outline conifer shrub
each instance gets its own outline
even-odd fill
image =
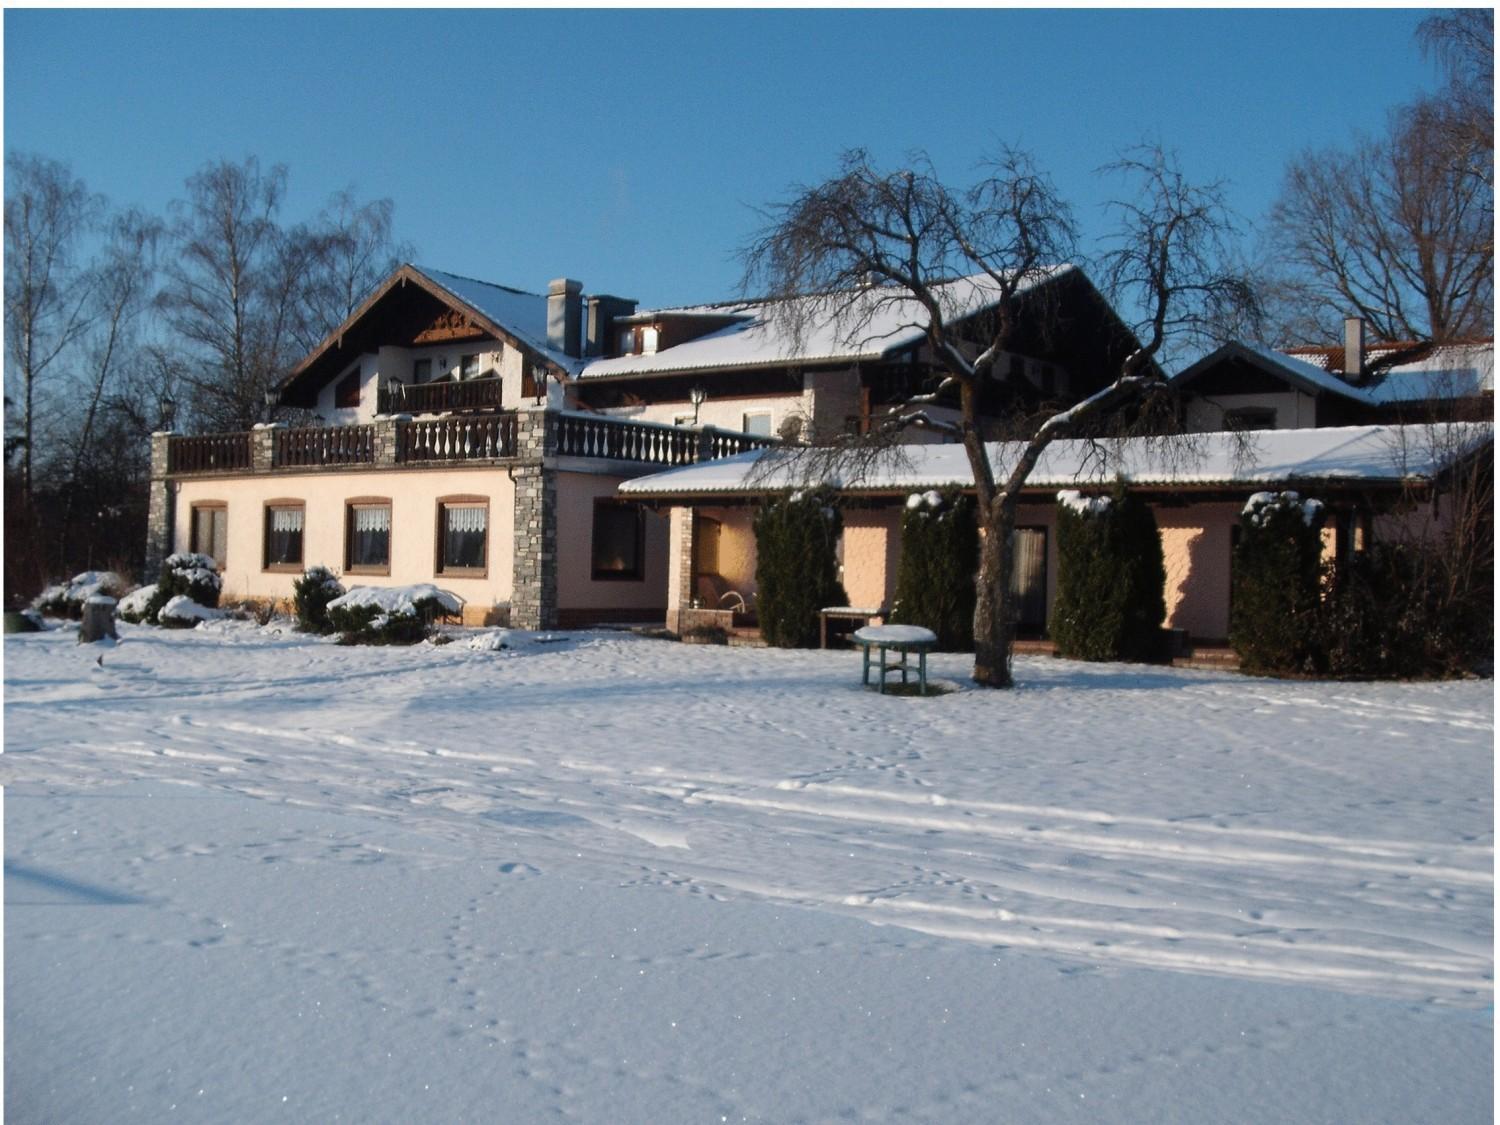
[[[895,600],[891,617],[892,622],[919,625],[932,630],[938,637],[938,647],[944,651],[972,651],[979,541],[972,498],[956,490],[943,493],[935,491],[909,496],[901,525],[901,553],[897,571]]]
[[[203,554],[184,552],[171,554],[163,561],[157,582],[139,615],[139,622],[150,624],[167,624],[161,617],[161,612],[174,598],[184,597],[203,607],[214,608],[218,606],[223,580],[215,569],[214,559]],[[187,623],[185,618],[173,624]]]
[[[355,587],[327,603],[327,616],[333,631],[339,633],[339,644],[406,645],[419,643],[433,634],[437,617],[461,613],[463,602],[456,596],[428,583],[402,587]]]
[[[1059,493],[1057,521],[1058,588],[1050,627],[1058,656],[1091,661],[1152,661],[1161,659],[1164,650],[1162,628],[1165,617],[1165,568],[1159,532],[1150,507],[1118,482],[1110,495],[1086,498],[1075,491]]]
[[[335,630],[329,616],[328,603],[346,592],[342,585],[328,568],[321,566],[314,566],[307,569],[293,584],[293,596],[298,631],[327,635]]]
[[[1493,596],[1490,582],[1474,582],[1467,588],[1449,565],[1448,542],[1431,543],[1377,543],[1348,559],[1334,571],[1319,616],[1317,669],[1334,677],[1357,679],[1444,678],[1468,674],[1493,659]]]
[[[819,610],[827,606],[847,604],[847,595],[838,579],[836,552],[842,521],[828,494],[821,492],[799,492],[767,502],[756,515],[753,523],[757,546],[758,617],[762,634],[768,644],[778,647],[816,647],[819,642]]]
[[[1320,670],[1320,602],[1323,504],[1315,500],[1304,500],[1295,492],[1253,494],[1240,515],[1240,539],[1232,555],[1230,641],[1245,671],[1263,673],[1302,673]]]

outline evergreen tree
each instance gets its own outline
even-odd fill
[[[757,549],[758,614],[762,636],[775,647],[816,647],[819,641],[819,610],[826,606],[847,604],[847,596],[838,580],[836,552],[842,521],[826,493],[810,492],[773,500],[760,509],[754,520]]]
[[[1321,565],[1322,504],[1315,500],[1303,501],[1296,492],[1266,493],[1252,495],[1240,518],[1240,538],[1232,558],[1230,641],[1247,672],[1314,671],[1318,662]]]
[[[945,651],[972,651],[979,546],[973,499],[955,490],[944,494],[934,491],[910,497],[902,519],[901,548],[892,621],[923,626],[938,634],[938,647]]]
[[[1059,655],[1082,660],[1150,661],[1160,658],[1161,629],[1165,616],[1165,569],[1158,527],[1149,506],[1118,482],[1109,497],[1084,498],[1074,491],[1059,494],[1057,533],[1059,559],[1058,592],[1053,611],[1052,634]]]

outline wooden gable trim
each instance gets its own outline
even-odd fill
[[[570,378],[569,372],[478,310],[429,279],[412,265],[402,265],[380,285],[336,328],[299,362],[279,385],[278,390],[284,391],[298,381],[302,374],[331,349],[342,346],[344,336],[353,326],[370,313],[379,302],[395,288],[412,282],[445,305],[456,315],[483,333],[487,333],[516,350],[533,363],[545,366],[551,374],[565,381]]]

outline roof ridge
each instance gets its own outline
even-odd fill
[[[542,298],[543,294],[536,293],[495,282],[459,274],[450,271],[408,262],[408,266],[430,277],[437,275],[471,283],[483,285],[517,295]]]

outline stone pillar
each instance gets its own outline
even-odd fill
[[[147,582],[154,581],[160,570],[162,561],[174,551],[175,505],[174,482],[169,479],[169,453],[170,439],[176,435],[169,431],[153,433],[151,440],[151,457],[148,499],[148,521],[145,556],[145,578]]]
[[[251,469],[256,472],[269,472],[274,466],[275,431],[287,429],[286,423],[258,423],[252,427],[251,440]]]
[[[672,634],[681,635],[682,611],[691,607],[693,596],[694,509],[687,507],[671,507],[669,517],[669,544],[666,628]]]
[[[522,462],[512,473],[515,489],[513,535],[513,587],[511,605],[511,627],[530,629],[549,629],[557,627],[557,504],[555,472],[544,462],[550,450],[547,412],[523,412],[518,416],[517,455]]]
[[[411,415],[407,414],[379,415],[374,420],[374,464],[381,466],[392,466],[398,463],[399,447],[399,432],[401,425],[411,421]]]

